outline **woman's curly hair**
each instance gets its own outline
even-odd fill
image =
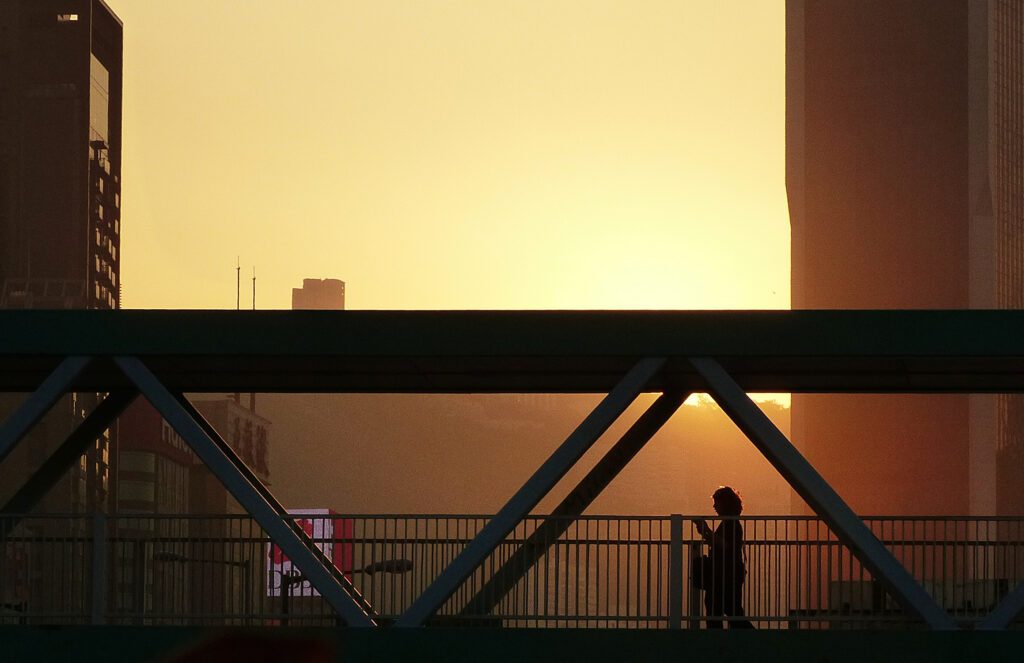
[[[713,499],[719,504],[722,515],[737,516],[741,514],[743,509],[742,499],[739,493],[734,489],[728,486],[720,486],[712,495]]]

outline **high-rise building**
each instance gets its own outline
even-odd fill
[[[0,288],[0,305],[7,307],[60,308],[118,308],[119,300],[122,50],[122,23],[101,0],[10,0],[0,5]]]
[[[0,4],[0,308],[118,308],[119,299],[122,54],[122,22],[101,0],[6,0]],[[52,511],[104,510],[110,502],[113,435],[108,430],[46,500]],[[98,394],[74,394],[59,402],[40,429],[35,430],[9,464],[20,472],[35,465],[79,422],[98,400]],[[0,410],[9,410],[17,404],[3,399]]]
[[[829,309],[1014,308],[1024,307],[1024,9],[1020,0],[787,0],[787,184],[792,236],[792,308]],[[795,395],[792,404],[793,439],[838,491],[860,513],[1024,514],[1024,397],[1004,395],[871,396]]]
[[[292,288],[292,310],[345,310],[345,283],[337,279],[303,279],[303,288]]]

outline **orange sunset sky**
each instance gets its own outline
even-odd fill
[[[342,1],[106,0],[125,23],[123,190],[123,305],[127,308],[232,308],[235,304],[235,260],[242,258],[242,305],[250,301],[251,268],[256,265],[259,308],[290,308],[290,292],[306,276],[347,281],[349,309],[569,308],[787,308],[789,304],[789,231],[784,184],[784,3],[755,0],[730,2],[638,1]]]

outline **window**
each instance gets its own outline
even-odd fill
[[[156,461],[154,453],[142,452],[136,452],[122,451],[119,460],[121,470],[127,471],[153,473],[156,467]]]
[[[120,495],[121,499],[132,501],[145,501],[150,502],[154,501],[155,495],[155,488],[153,483],[149,481],[144,481],[122,480],[120,483]]]

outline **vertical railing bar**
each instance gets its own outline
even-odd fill
[[[640,546],[633,543],[633,526],[637,525],[637,538],[640,538],[640,523],[631,519],[626,522],[626,539],[631,542],[627,544],[627,556],[626,573],[634,579],[632,596],[628,590],[626,596],[626,617],[635,617],[639,614],[640,600]],[[636,557],[636,565],[632,564],[634,556]],[[640,624],[634,624],[634,627],[639,628]],[[637,572],[634,578],[634,568]]]
[[[610,538],[610,532],[611,524],[610,520],[604,520],[599,524],[603,524],[605,532],[604,541],[598,551],[599,556],[603,549],[605,557],[604,572],[605,577],[603,585],[604,607],[601,611],[605,617],[604,622],[605,628],[609,624],[610,602],[610,557],[610,547],[607,542]]]
[[[568,540],[576,542],[567,544],[567,567],[572,564],[572,578],[568,585],[569,593],[567,597],[567,605],[571,595],[572,605],[567,607],[568,616],[571,618],[567,624],[578,629],[580,623],[579,606],[579,533],[578,520],[574,519],[567,530]]]
[[[536,628],[541,625],[541,616],[546,610],[547,593],[546,586],[546,581],[548,570],[548,565],[551,560],[551,554],[548,543],[544,539],[545,553],[538,560],[531,571],[533,578],[533,602],[530,612],[533,616],[532,626]],[[536,531],[538,526],[536,517],[530,517],[531,531]]]
[[[615,624],[620,626],[621,620],[621,579],[622,575],[621,568],[622,563],[621,544],[621,519],[615,519],[615,524],[616,530],[612,546],[615,552],[615,583],[614,608],[613,615]]]
[[[643,547],[642,529],[643,521],[637,520],[637,535],[636,556],[637,560],[636,577],[636,598],[635,613],[637,617],[641,616],[640,606],[642,605],[640,596],[642,572],[641,566],[643,562],[642,551],[643,553]]]
[[[592,569],[591,564],[591,554],[592,544],[589,542],[592,540],[591,531],[592,521],[589,519],[585,521],[585,532],[586,542],[584,546],[584,561],[586,572],[585,576],[584,595],[584,614],[588,617],[592,617],[591,604],[590,598],[591,578]],[[591,625],[589,618],[586,624]]]
[[[653,537],[652,533],[653,521],[646,521],[647,527],[647,537],[644,543],[646,555],[645,556],[645,572],[642,576],[646,579],[645,584],[645,616],[648,620],[646,623],[648,628],[652,628],[650,619],[654,616],[652,613],[652,599],[651,582],[653,569],[652,568],[652,543]]]
[[[622,521],[621,517],[615,519],[616,532],[614,536],[615,564],[612,570],[615,580],[615,599],[613,603],[613,612],[616,626],[622,628],[622,600],[623,590],[622,585],[624,574],[622,570],[623,560],[625,556],[622,549]]]
[[[107,518],[105,513],[98,512],[93,515],[92,530],[92,591],[91,624],[98,625],[105,623],[106,605],[106,595],[107,581],[106,576],[107,554]]]
[[[619,602],[628,628],[633,628],[636,626],[630,618],[633,616],[634,572],[633,574],[634,565],[633,561],[634,547],[632,544],[632,527],[634,522],[632,518],[623,518],[626,531],[625,539],[619,538],[625,541],[624,545],[626,557],[626,563],[623,575],[624,579],[625,600]]]
[[[770,572],[769,577],[775,581],[771,585],[776,589],[769,593],[767,604],[768,612],[777,615],[782,615],[783,595],[787,595],[783,583],[788,581],[785,577],[781,554],[779,548],[778,529],[779,519],[771,519],[772,534],[770,539],[774,544],[772,548],[773,552],[768,561]],[[790,629],[793,625],[793,621],[788,621],[785,626]],[[784,625],[779,622],[779,630]],[[788,598],[784,601],[788,607]],[[792,615],[785,615],[791,619]]]
[[[560,598],[560,546],[557,538],[554,538],[553,544],[554,558],[554,594],[553,598],[554,604],[555,627],[559,626],[557,619],[561,613]]]

